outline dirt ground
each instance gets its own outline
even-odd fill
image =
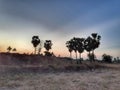
[[[18,73],[14,74],[10,73],[0,73],[0,90],[120,90],[120,70],[110,69],[99,69],[95,70],[89,71],[70,72],[63,72],[45,73],[24,73]]]
[[[120,90],[120,64],[113,64],[115,63],[110,64],[98,62],[91,63],[87,61],[82,62],[82,64],[76,64],[76,62],[72,61],[71,63],[71,59],[62,58],[52,57],[48,58],[48,57],[41,56],[37,56],[14,54],[1,54],[0,57],[0,90]]]

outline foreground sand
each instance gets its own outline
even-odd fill
[[[120,70],[106,69],[99,69],[91,71],[87,70],[89,71],[70,72],[63,72],[45,73],[18,73],[14,74],[10,73],[1,73],[0,76],[0,90],[120,90]]]

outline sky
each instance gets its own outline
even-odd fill
[[[69,40],[74,37],[83,37],[85,38],[91,35],[91,33],[97,33],[102,36],[101,41],[101,43],[99,48],[95,50],[95,54],[100,58],[103,53],[109,54],[115,57],[120,57],[120,4],[120,0],[0,0],[0,51],[8,51],[5,49],[9,46],[10,46],[17,49],[17,52],[22,53],[30,53],[34,52],[34,49],[32,43],[31,45],[32,36],[37,35],[38,35],[41,41],[48,40],[52,40],[53,44],[51,52],[52,51],[53,51],[55,55],[65,56],[69,56],[69,53],[67,48],[66,47],[65,43]],[[87,52],[85,50],[85,53],[83,53],[83,57],[86,57]],[[42,51],[46,51],[43,48]]]

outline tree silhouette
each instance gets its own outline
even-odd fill
[[[95,57],[94,50],[99,47],[100,43],[101,36],[96,33],[92,33],[91,36],[87,37],[86,39],[84,38],[80,38],[74,37],[69,41],[66,42],[66,46],[68,49],[70,53],[70,58],[72,55],[71,56],[72,51],[74,51],[76,55],[76,61],[77,59],[77,51],[79,54],[79,60],[82,60],[81,55],[84,51],[85,50],[90,53],[88,55],[90,61],[93,62],[91,61],[96,61],[94,59]],[[91,53],[92,51],[92,55]]]
[[[113,57],[109,55],[105,54],[103,54],[102,57],[102,61],[109,63],[112,63],[112,59]]]
[[[76,60],[77,58],[77,52],[79,52],[79,56],[81,60],[81,54],[84,50],[84,38],[79,38],[73,37],[71,40],[66,42],[66,46],[68,49],[70,53],[70,58],[72,55],[71,56],[72,51],[74,51],[76,55]],[[78,62],[77,61],[77,63],[78,63]]]
[[[89,38],[88,36],[84,42],[84,47],[87,52],[89,52],[89,55],[91,55],[90,53],[92,50],[92,57],[94,58],[88,58],[92,61],[90,62],[94,61],[95,55],[94,54],[94,50],[99,47],[100,43],[101,36],[96,33],[92,33],[91,35],[92,37],[89,36]]]
[[[47,56],[51,56],[50,52],[48,51],[52,48],[52,44],[53,45],[51,40],[46,40],[44,44],[44,48],[46,49],[45,54]]]
[[[12,51],[15,52],[17,51],[15,47]]]
[[[93,53],[90,53],[87,55],[90,60],[94,60],[92,59],[97,57],[93,54]]]
[[[10,53],[10,52],[12,49],[10,45],[7,49],[9,53]]]
[[[87,37],[84,42],[84,47],[87,52],[89,52],[89,56],[90,54],[90,53],[92,50],[92,38],[91,37]],[[89,59],[91,60],[90,57]]]
[[[74,38],[70,40],[73,42],[73,49],[76,55],[76,61],[77,59],[77,54],[78,44],[78,40],[77,42],[78,38],[74,37],[72,37]]]
[[[31,43],[32,43],[35,49],[35,52],[34,52],[36,55],[36,49],[40,42],[39,36],[33,36],[32,39]]]
[[[66,46],[68,49],[70,53],[70,58],[72,58],[73,45],[73,43],[71,39],[70,41],[68,41],[66,42]]]
[[[79,53],[79,58],[81,63],[81,55],[84,51],[84,40],[86,39],[82,38],[78,38],[77,42],[78,44],[78,48],[77,49]]]
[[[92,38],[92,48],[93,60],[93,62],[95,57],[93,56],[95,56],[94,51],[95,49],[99,47],[100,43],[101,36],[96,33],[93,33],[91,34]]]
[[[49,51],[52,47],[52,43],[51,40],[46,40],[44,44],[45,49],[49,52]]]

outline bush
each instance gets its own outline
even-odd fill
[[[53,56],[53,53],[51,53],[47,51],[43,52],[45,53],[45,56]]]
[[[112,56],[105,54],[102,55],[102,60],[103,62],[112,63]]]

